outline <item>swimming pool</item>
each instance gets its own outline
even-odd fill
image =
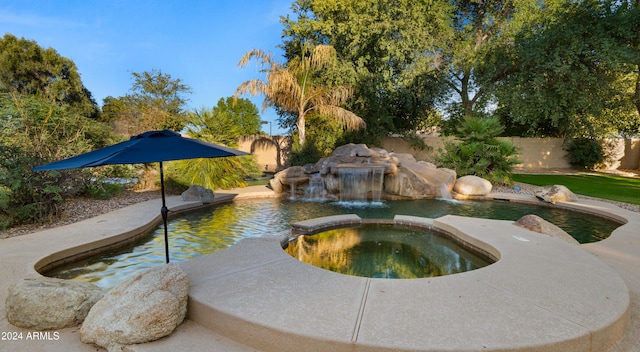
[[[619,223],[589,214],[584,214],[557,208],[501,201],[464,201],[435,199],[386,201],[373,203],[361,202],[340,202],[293,200],[281,198],[241,200],[179,215],[169,221],[169,243],[172,262],[180,262],[224,249],[245,238],[274,235],[289,230],[292,223],[318,217],[345,214],[355,214],[363,218],[392,218],[396,215],[408,215],[435,218],[449,214],[473,217],[507,220],[516,220],[527,214],[535,214],[562,228],[582,243],[599,241],[609,236]],[[44,274],[46,276],[87,281],[106,289],[113,287],[124,278],[165,262],[163,230],[160,226],[137,242],[115,251],[105,252],[90,258],[63,266]]]

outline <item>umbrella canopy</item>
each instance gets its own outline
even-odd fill
[[[183,137],[178,133],[168,130],[150,131],[132,137],[130,140],[82,154],[66,159],[33,168],[32,171],[57,170],[90,167],[118,164],[129,164],[159,162],[162,194],[162,204],[161,213],[164,223],[166,262],[169,263],[169,256],[167,228],[167,218],[168,210],[166,206],[164,187],[162,162],[166,161],[197,158],[212,158],[247,155],[248,153],[225,147],[193,139]]]
[[[33,168],[33,171],[69,169],[117,164],[129,164],[157,162],[195,158],[212,158],[245,155],[249,153],[193,139],[183,137],[178,133],[168,130],[150,131],[130,138],[130,140],[69,158]]]

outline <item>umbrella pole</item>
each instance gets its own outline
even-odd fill
[[[164,227],[165,252],[166,256],[166,263],[169,263],[169,253],[168,234],[168,230],[167,221],[169,209],[166,207],[165,192],[164,186],[163,167],[162,162],[160,162],[160,178],[161,184],[162,204],[161,213],[163,221]]]

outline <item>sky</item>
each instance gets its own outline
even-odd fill
[[[291,13],[290,8],[293,0],[211,0],[207,1],[175,0],[88,0],[1,0],[0,5],[0,31],[37,42],[43,48],[53,48],[62,56],[73,60],[85,86],[100,106],[106,96],[120,97],[127,94],[133,83],[132,73],[159,70],[189,86],[193,92],[187,96],[189,109],[212,108],[220,98],[231,96],[242,82],[256,78],[264,78],[253,63],[242,69],[237,65],[241,57],[252,49],[261,49],[282,58],[282,50],[276,47],[282,43],[280,17]],[[261,111],[262,97],[246,96],[259,108],[263,122],[263,131],[276,135],[286,133],[277,124],[274,110]]]

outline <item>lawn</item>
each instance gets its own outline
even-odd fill
[[[541,186],[558,185],[563,185],[569,188],[573,192],[577,194],[628,203],[636,204],[640,204],[640,178],[623,177],[611,175],[599,174],[551,175],[513,174],[514,181],[524,183]]]

